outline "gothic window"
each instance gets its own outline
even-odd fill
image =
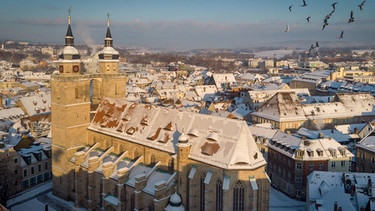
[[[134,210],[135,208],[135,195],[133,192],[131,195],[131,209],[129,210]]]
[[[151,201],[150,204],[148,206],[148,211],[154,211],[155,210],[154,205],[153,201],[152,203]]]
[[[216,211],[222,211],[223,209],[223,193],[222,184],[221,180],[218,179],[216,183]]]
[[[172,159],[169,160],[168,168],[169,172],[173,172],[174,168],[174,160]]]
[[[202,175],[201,179],[200,177],[200,210],[203,211],[205,210],[205,182],[204,184],[205,175]]]
[[[244,186],[239,180],[234,187],[233,194],[233,210],[236,211],[244,211]]]
[[[156,162],[155,155],[151,155],[151,162],[150,160],[151,165],[154,165]]]

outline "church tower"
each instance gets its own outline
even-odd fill
[[[74,190],[74,165],[70,161],[76,151],[88,142],[87,128],[90,122],[90,75],[84,75],[81,69],[82,63],[79,52],[74,46],[74,39],[71,27],[71,17],[69,8],[68,27],[65,39],[65,46],[60,53],[58,62],[60,74],[52,76],[51,85],[52,92],[51,99],[52,131],[52,151],[53,157],[52,162],[53,184],[53,194],[66,200],[72,200],[74,197],[72,190]]]
[[[104,42],[104,48],[98,53],[99,59],[99,74],[94,74],[93,79],[92,90],[93,88],[92,97],[92,102],[94,105],[99,103],[104,97],[119,98],[126,98],[126,75],[119,73],[119,52],[113,48],[113,41],[112,36],[110,30],[110,19],[108,13],[107,25],[107,29],[106,36]]]

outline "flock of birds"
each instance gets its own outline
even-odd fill
[[[336,6],[338,3],[339,2],[335,2],[331,4],[331,6],[333,10],[328,14],[324,17],[323,21],[322,32],[329,24],[329,20],[336,10]],[[319,46],[318,42],[316,42],[314,47],[314,44],[312,44],[309,50],[309,54],[310,54],[315,51],[314,56],[319,56],[319,50],[318,52]],[[352,9],[347,23],[351,23],[354,22],[354,14]],[[363,0],[358,6],[360,11],[362,11],[366,0]],[[340,39],[344,38],[344,32],[343,29],[337,38]],[[290,26],[288,25],[290,24],[286,25],[285,32],[289,32],[290,30]],[[299,6],[306,7],[307,7],[307,5],[306,0],[303,0],[303,4]],[[311,17],[312,16],[308,16],[306,19],[307,23],[310,23]],[[293,5],[290,5],[288,9],[289,9],[289,12],[292,12],[292,9]]]

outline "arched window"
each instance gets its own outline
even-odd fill
[[[244,186],[239,180],[234,187],[233,194],[233,211],[244,211]]]
[[[174,170],[174,162],[173,158],[169,160],[168,169],[169,172],[173,172]]]
[[[129,210],[134,210],[135,208],[135,195],[133,192],[131,195],[131,209]]]
[[[223,196],[222,181],[218,179],[216,182],[216,211],[222,211],[223,209]]]
[[[150,164],[153,165],[157,162],[156,161],[155,155],[151,155],[151,159]]]
[[[201,179],[200,177],[200,210],[203,211],[205,210],[205,182],[204,184],[205,175],[202,175]]]
[[[152,203],[151,201],[150,204],[148,206],[148,211],[154,211],[155,210],[154,205],[153,201]]]

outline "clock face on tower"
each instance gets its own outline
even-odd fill
[[[78,72],[79,71],[79,67],[80,66],[76,65],[74,66],[73,67],[73,72]]]

